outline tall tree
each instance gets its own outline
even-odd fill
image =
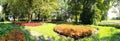
[[[113,5],[116,0],[100,0],[102,1],[97,1],[96,5],[101,12],[102,18],[101,16],[101,20],[106,20],[107,18],[107,13],[108,11]]]
[[[41,16],[43,21],[44,21],[44,20],[49,18],[53,12],[59,12],[57,10],[59,6],[59,4],[57,0],[34,0],[33,3],[33,8],[34,6],[33,10],[36,12],[39,12],[38,15],[41,15],[37,17],[40,17]]]
[[[106,12],[107,12],[111,5],[110,6],[111,2],[115,1],[113,0],[69,0],[68,2],[69,8],[68,9],[72,11],[68,11],[74,15],[76,15],[75,21],[76,20],[77,22],[77,15],[80,14],[80,20],[82,24],[97,24],[101,19],[101,18],[105,13]],[[82,9],[82,10],[81,11],[81,9]],[[80,13],[81,12],[83,13]]]
[[[83,5],[83,9],[81,15],[80,13],[80,17],[81,23],[86,24],[92,24],[93,22],[94,12],[95,12],[92,8],[95,4],[95,0],[83,0],[79,2]]]
[[[103,14],[107,11],[109,10],[107,9],[109,9],[111,5],[110,5],[112,1],[113,3],[113,0],[82,0],[84,1],[80,1],[83,6],[83,11],[81,15],[80,16],[80,20],[81,20],[83,24],[96,24],[100,21]]]
[[[71,15],[75,16],[75,23],[79,22],[78,21],[78,15],[81,13],[82,9],[82,5],[80,4],[80,0],[69,0],[68,3],[68,7],[69,5],[68,10],[69,14],[73,14]]]
[[[28,0],[4,0],[4,2],[3,3],[7,4],[4,6],[7,6],[3,8],[7,8],[3,10],[8,11],[8,14],[13,16],[15,22],[16,17],[17,18],[22,17],[26,17],[26,14],[28,14],[28,6],[29,8],[27,1]],[[3,4],[3,5],[4,5],[5,4]]]

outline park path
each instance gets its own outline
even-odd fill
[[[30,33],[35,40],[36,38],[36,41],[53,41],[53,38],[51,37],[47,37],[47,39],[40,33],[36,31],[31,30]]]

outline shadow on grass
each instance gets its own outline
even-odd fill
[[[37,41],[76,41],[73,39],[67,39],[62,37],[58,38],[54,37],[45,37],[42,35],[38,37],[40,38],[37,39]]]
[[[58,21],[56,22],[49,22],[47,23],[59,24],[74,24],[72,22],[68,22]]]
[[[120,32],[118,33],[116,33],[109,37],[104,37],[99,40],[104,41],[120,41]]]
[[[106,25],[98,25],[101,26],[112,27],[117,28],[115,29],[120,29],[120,25],[118,25],[108,24]]]
[[[97,36],[91,37],[95,40],[93,41],[120,41],[120,32],[118,32],[108,37],[105,37],[99,38],[99,36]]]
[[[67,24],[78,25],[85,25],[87,24],[82,24],[79,22],[75,23],[77,22],[66,22],[62,21],[59,21],[55,22],[46,22],[48,23],[59,24]]]
[[[118,33],[113,34],[110,38],[111,41],[120,41],[120,32],[116,32]]]
[[[24,27],[22,26],[9,23],[0,23],[0,39],[4,37],[6,37],[6,35],[10,34],[8,33],[14,30],[18,30],[22,32],[24,34],[26,41],[35,41],[33,37],[32,39],[32,36],[31,36],[29,31],[24,29]],[[17,33],[16,32],[16,34],[17,34]]]

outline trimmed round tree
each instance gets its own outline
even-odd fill
[[[80,18],[82,24],[97,24],[101,19],[101,11],[95,6],[91,7],[85,7],[83,8],[83,12],[81,13]]]

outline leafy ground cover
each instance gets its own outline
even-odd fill
[[[21,35],[20,33],[23,33],[23,37],[24,35],[23,39],[25,36],[25,41],[31,41],[35,39],[31,38],[31,36],[27,30],[25,30],[23,26],[16,25],[9,23],[0,23],[0,40],[4,38],[5,39],[7,39],[8,37],[6,36],[13,36],[9,34],[11,33],[11,32],[15,30],[17,30],[21,32],[19,33],[14,32],[18,35],[20,34]],[[11,39],[16,37],[9,37],[10,40]],[[12,34],[13,34],[13,33],[12,32]],[[20,37],[18,37],[18,38],[19,38]]]
[[[0,40],[1,41],[26,41],[26,40],[22,32],[18,30],[13,30],[9,33],[7,33],[9,34]]]

